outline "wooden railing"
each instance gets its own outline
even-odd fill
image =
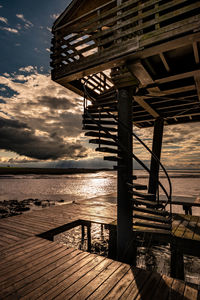
[[[120,0],[114,0],[82,16],[59,27],[53,29],[54,38],[52,39],[51,56],[52,60],[51,65],[54,70],[55,77],[73,73],[73,70],[79,70],[102,63],[106,60],[110,60],[133,52],[170,38],[191,32],[200,28],[200,1],[192,0]]]

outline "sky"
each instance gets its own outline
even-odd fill
[[[79,96],[52,81],[50,77],[50,66],[51,28],[55,20],[68,5],[71,0],[27,0],[0,0],[0,123],[0,166],[55,167],[109,167],[114,164],[103,161],[101,154],[95,151],[82,131],[82,115],[83,99]],[[199,168],[200,156],[199,144],[200,142],[199,123],[183,125],[165,127],[163,144],[162,161],[168,168]],[[142,129],[134,128],[135,132],[151,147],[152,129]],[[135,141],[134,150],[144,161],[149,162],[149,157]]]

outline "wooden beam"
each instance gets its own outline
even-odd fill
[[[200,74],[199,74],[194,77],[196,85],[197,93],[199,101],[200,101]]]
[[[160,160],[161,154],[162,145],[163,133],[164,125],[164,121],[162,118],[158,118],[155,120],[154,127],[153,141],[152,150],[153,154]],[[153,155],[151,157],[150,175],[149,179],[148,192],[154,194],[155,196],[158,188],[159,174],[159,170],[160,166],[157,160],[156,161]]]
[[[164,65],[166,70],[168,71],[166,72],[170,72],[170,68],[163,53],[160,53],[159,55]]]
[[[179,74],[174,75],[159,79],[155,80],[155,83],[160,84],[169,82],[178,80],[182,79],[196,76],[200,74],[200,70],[196,70],[192,71]]]
[[[158,118],[159,116],[159,114],[145,101],[144,101],[143,97],[139,96],[134,96],[134,99],[139,105],[145,109],[145,111],[146,111],[155,118]]]
[[[141,86],[145,86],[151,84],[155,83],[154,82],[152,78],[140,60],[137,60],[132,63],[128,63],[127,66],[129,70],[140,82]],[[157,87],[152,87],[154,88],[148,88],[148,91],[151,92],[158,92],[161,90]]]
[[[200,61],[199,56],[198,48],[197,43],[195,40],[193,43],[193,50],[196,64],[199,64]]]

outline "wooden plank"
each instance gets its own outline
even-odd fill
[[[24,240],[25,239],[18,241],[20,242],[16,242],[15,245],[8,245],[8,246],[1,249],[0,250],[0,256],[3,257],[7,254],[13,251],[13,249],[16,249],[21,248],[25,245],[30,243],[33,244],[31,243],[36,242],[42,239],[38,238],[37,238],[34,236],[30,237],[28,237],[28,238]]]
[[[159,114],[145,101],[143,97],[139,96],[134,96],[134,100],[142,107],[152,116],[155,118],[158,118],[159,116]]]
[[[197,76],[200,74],[200,71],[199,70],[195,70],[193,71],[187,72],[174,75],[159,79],[157,79],[156,78],[155,83],[160,84],[161,84],[169,82],[178,80],[187,78]]]
[[[132,282],[128,287],[121,297],[121,300],[130,300],[134,299],[138,296],[148,280],[151,274],[149,271],[146,271],[142,270],[139,274],[137,280]]]
[[[63,274],[60,278],[58,277],[59,282],[54,287],[50,289],[44,294],[39,298],[42,299],[55,299],[60,297],[61,293],[65,293],[66,290],[80,278],[86,274],[105,260],[105,258],[91,254],[79,264],[74,266],[71,272],[67,272]],[[61,299],[63,299],[62,296]]]
[[[101,299],[102,299],[110,292],[117,282],[119,282],[123,277],[125,273],[127,273],[130,268],[130,266],[123,264],[118,269],[114,271],[110,277],[100,286],[95,290],[95,292],[88,297],[88,300]]]
[[[85,299],[91,295],[92,295],[94,291],[100,287],[121,265],[121,263],[119,262],[113,261],[100,275],[95,278],[81,289],[78,293],[73,296],[72,299],[75,300]]]
[[[57,286],[57,284],[65,278],[68,278],[70,275],[75,273],[77,269],[77,267],[81,268],[84,264],[85,265],[89,258],[89,253],[86,253],[76,250],[75,251],[71,253],[71,255],[66,257],[66,259],[61,266],[58,267],[51,271],[46,274],[41,278],[36,279],[33,283],[32,287],[30,283],[31,290],[30,288],[28,294],[26,289],[23,293],[26,295],[22,298],[25,299],[43,299],[46,292],[48,293],[52,289]],[[51,295],[50,297],[45,299],[52,299]]]
[[[52,256],[56,253],[60,253],[58,252],[61,251],[61,246],[56,244],[53,249],[51,249],[49,244],[40,245],[40,247],[35,248],[31,247],[28,252],[20,252],[17,256],[13,255],[10,260],[4,263],[4,261],[1,266],[2,266],[0,273],[0,275],[4,280],[4,275],[8,274],[8,269],[10,274],[16,271],[16,269],[25,270],[22,267],[24,264],[26,269],[27,268],[31,267],[35,262],[42,262],[45,255],[49,255],[50,252]]]
[[[2,282],[1,286],[0,297],[5,297],[10,295],[10,297],[6,297],[13,299],[13,293],[15,294],[17,292],[18,297],[24,295],[30,291],[34,288],[33,282],[37,279],[41,285],[42,279],[42,276],[47,273],[54,269],[66,261],[67,257],[66,256],[72,252],[73,254],[74,249],[67,249],[61,246],[60,246],[59,252],[53,256],[50,254],[43,257],[43,261],[37,264],[36,262],[30,269],[26,269],[26,265],[22,266],[23,271],[21,272],[17,271],[7,276],[8,278]],[[43,280],[45,280],[45,277],[43,277]],[[13,289],[14,286],[14,291]]]
[[[190,219],[188,224],[184,233],[183,238],[186,239],[192,240],[195,232],[195,228],[196,228],[198,222],[198,218],[194,218],[193,216],[190,216]]]
[[[181,281],[174,279],[171,290],[169,295],[169,299],[183,300],[183,296],[185,288],[185,283],[182,281]]]
[[[165,300],[170,299],[169,295],[171,292],[171,287],[173,283],[174,279],[169,277],[165,275],[162,275],[162,277],[160,281],[158,286],[157,287],[154,291],[152,297],[152,299],[160,299]]]
[[[80,292],[81,295],[81,289],[88,283],[98,276],[110,265],[112,261],[108,259],[103,259],[101,256],[101,260],[99,264],[95,266],[81,278],[78,276],[79,277],[73,284],[71,281],[71,285],[56,297],[56,299],[61,299],[59,300],[65,299],[69,299],[79,292]]]
[[[197,43],[195,40],[192,44],[193,46],[193,48],[194,56],[196,64],[199,64],[200,60],[199,57],[199,53]]]
[[[129,285],[134,283],[136,284],[137,279],[138,281],[138,276],[140,273],[142,271],[136,268],[134,269],[132,268],[122,277],[120,281],[118,281],[111,291],[106,295],[104,299],[109,300],[120,298],[124,293]]]
[[[16,231],[9,229],[10,228],[6,226],[6,224],[3,225],[5,226],[1,226],[1,223],[0,226],[0,232],[2,232],[10,234],[15,237],[19,239],[19,241],[22,239],[26,239],[29,235],[24,234],[18,231]]]
[[[163,53],[160,53],[159,55],[163,63],[163,65],[164,65],[167,72],[170,72],[170,68],[168,63],[167,62],[165,57]]]
[[[185,287],[184,295],[184,299],[193,300],[198,299],[198,290],[195,289],[187,285]]]
[[[192,239],[196,241],[200,241],[200,218],[199,216],[195,229],[194,234]]]
[[[200,73],[198,73],[198,74],[194,76],[196,86],[198,98],[200,102]]]
[[[154,290],[156,290],[159,283],[161,279],[161,276],[159,274],[152,272],[150,276],[143,287],[138,295],[135,300],[150,299],[152,298],[152,293],[153,295]]]

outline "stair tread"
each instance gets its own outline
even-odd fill
[[[102,125],[102,124],[105,125],[112,125],[117,126],[117,123],[115,121],[103,120],[99,119],[101,120],[86,119],[85,119],[81,122],[84,124],[96,124],[96,122],[97,122]]]
[[[90,131],[88,132],[87,133],[86,131],[85,136],[100,137],[111,139],[114,138],[112,139],[117,139],[117,135],[115,135],[111,134],[111,135],[105,133],[99,132],[101,133],[97,132]]]
[[[169,224],[163,224],[151,223],[141,222],[135,221],[137,222],[133,222],[133,226],[137,226],[146,227],[153,228],[164,229],[169,230],[171,229],[171,225]]]
[[[140,219],[145,220],[157,222],[169,224],[171,224],[171,218],[167,218],[162,216],[154,216],[147,214],[142,214],[140,215],[136,213],[134,213],[133,217],[136,219]]]
[[[116,149],[115,149],[107,147],[98,147],[100,148],[96,148],[95,151],[103,152],[114,153],[118,154],[120,152]]]
[[[137,211],[151,214],[156,215],[164,216],[170,214],[166,211],[163,211],[155,209],[152,209],[144,207],[140,207],[134,206],[133,211]]]
[[[109,115],[110,114],[105,114],[91,113],[91,115],[95,120],[97,118],[98,120],[100,116],[101,119],[113,119],[113,116]],[[83,115],[82,116],[82,117],[87,119],[88,117],[88,119],[91,117],[86,114],[85,114]]]
[[[88,112],[91,113],[107,112],[116,112],[117,111],[117,107],[103,108],[100,109],[100,107],[90,107],[89,109],[88,107]]]
[[[102,145],[106,145],[117,146],[117,144],[115,142],[101,139],[92,139],[88,141],[90,142],[89,143]]]
[[[138,183],[131,183],[133,184],[127,183],[128,186],[134,188],[138,190],[147,190],[147,185],[145,185]]]
[[[106,102],[95,102],[95,104],[92,104],[87,107],[89,109],[100,107],[104,107],[117,106],[117,102],[115,101],[108,101]]]
[[[104,129],[108,131],[117,132],[117,129],[115,128],[110,127],[112,128],[109,127],[102,127],[104,128],[102,129],[97,126],[85,125],[83,128],[83,130],[90,130],[99,131],[103,131],[103,129]]]
[[[143,193],[133,190],[131,191],[130,191],[133,195],[138,196],[145,199],[151,199],[155,198],[155,195],[150,193]]]
[[[144,235],[144,233],[154,234],[158,234],[171,235],[171,231],[166,229],[153,228],[149,228],[145,227],[145,229],[143,228],[134,228],[133,226],[133,231],[137,233],[138,234],[136,235],[141,234],[141,237],[145,236]]]
[[[163,207],[163,206],[162,204],[158,204],[156,201],[152,201],[144,199],[138,198],[133,198],[133,202],[136,204],[141,205],[146,205],[153,208],[154,207]]]

